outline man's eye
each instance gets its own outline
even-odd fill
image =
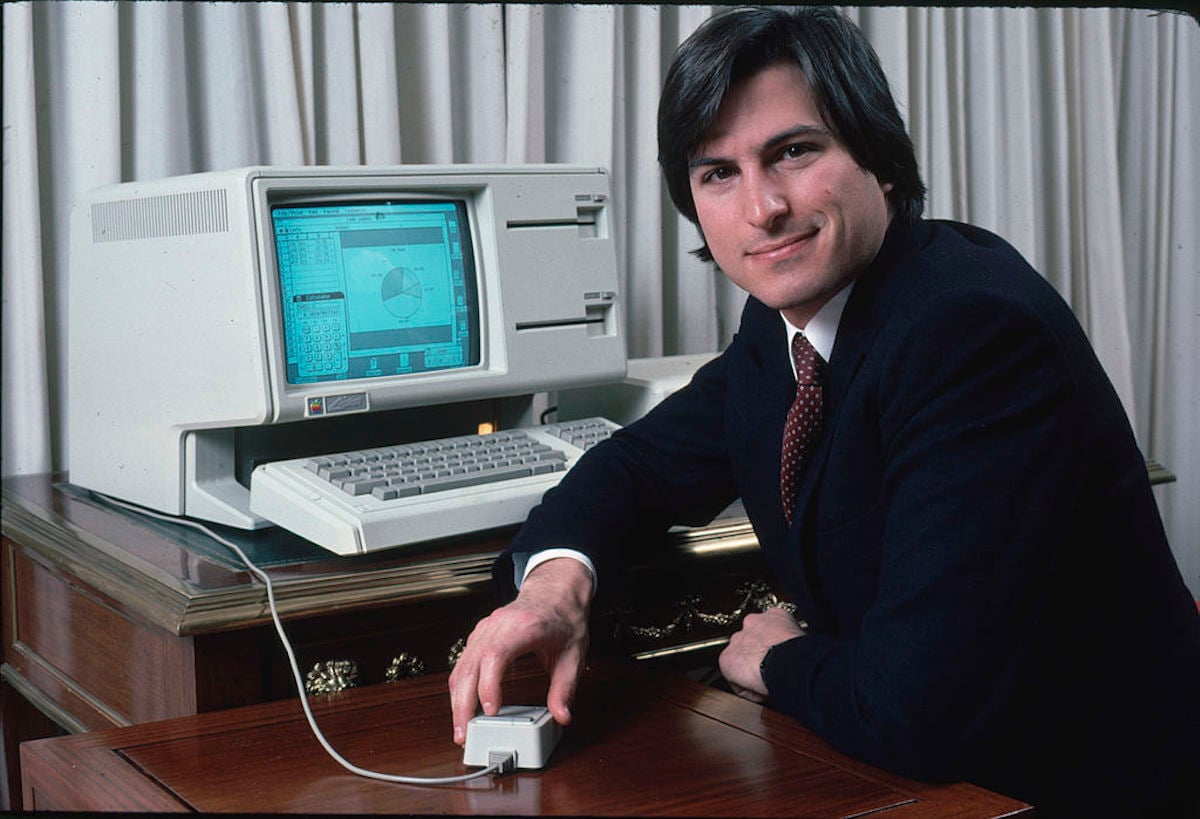
[[[790,159],[794,159],[801,158],[812,150],[812,146],[804,143],[795,143],[785,146],[782,152],[783,158]]]
[[[734,175],[732,169],[727,167],[715,167],[703,176],[703,182],[709,182],[714,181],[719,182],[730,178]]]

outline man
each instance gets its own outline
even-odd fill
[[[1200,622],[1167,545],[1144,465],[1118,400],[1068,306],[1004,241],[972,226],[920,220],[924,194],[913,151],[873,51],[855,27],[828,9],[739,10],[713,17],[682,45],[665,83],[659,111],[659,155],[675,205],[701,229],[705,256],[750,294],[736,338],[685,389],[593,451],[542,502],[496,566],[497,580],[520,594],[477,626],[450,680],[456,741],[479,702],[489,714],[501,705],[500,674],[514,657],[534,651],[550,670],[549,708],[565,725],[587,646],[587,616],[595,585],[618,572],[634,530],[705,522],[740,496],[772,571],[808,627],[778,609],[747,617],[719,660],[734,690],[769,701],[851,756],[918,779],[971,781],[1034,803],[1040,814],[1172,815],[1200,807]]]

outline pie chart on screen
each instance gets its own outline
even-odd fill
[[[380,295],[383,304],[390,314],[401,320],[411,318],[419,311],[422,301],[422,284],[417,274],[409,268],[401,267],[394,267],[382,278]]]

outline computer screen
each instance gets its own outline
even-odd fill
[[[280,204],[271,209],[283,320],[288,384],[308,384],[349,379],[364,379],[473,366],[480,362],[480,309],[466,203],[461,200],[378,201]]]

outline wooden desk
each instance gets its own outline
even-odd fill
[[[63,481],[42,475],[4,480],[0,572],[3,665],[0,669],[0,810],[20,808],[18,742],[68,732],[100,730],[294,697],[293,684],[267,613],[264,590],[229,553],[200,532],[124,512]],[[404,657],[410,673],[447,671],[456,642],[494,605],[489,567],[511,533],[504,530],[361,557],[341,558],[277,528],[253,533],[214,527],[234,539],[274,578],[279,605],[304,670],[331,661],[353,660],[362,685],[384,682],[393,659]],[[735,624],[741,583],[767,574],[745,518],[672,536],[659,562],[637,571],[623,598],[597,602],[593,644],[644,656],[697,657],[713,650]]]
[[[405,786],[362,779],[344,771],[319,748],[294,700],[115,730],[29,742],[20,747],[26,807],[38,810],[194,811],[277,813],[357,813],[843,817],[869,814],[884,817],[985,817],[1033,815],[1028,806],[966,784],[926,785],[890,775],[840,755],[789,718],[724,692],[639,667],[587,671],[576,703],[575,718],[545,769],[453,786]],[[346,758],[363,767],[413,776],[448,776],[465,772],[460,749],[450,741],[449,703],[443,674],[354,690],[314,699],[314,712],[328,739]],[[526,670],[510,675],[505,697],[512,702],[544,701],[545,681],[540,672]]]

